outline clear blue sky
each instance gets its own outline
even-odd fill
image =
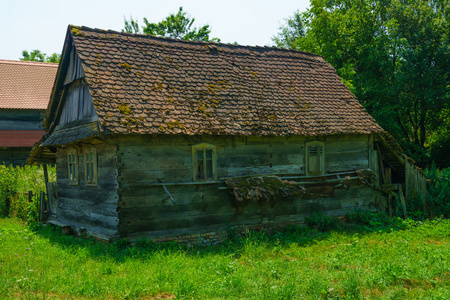
[[[176,13],[180,6],[194,18],[197,26],[209,24],[212,30],[211,36],[220,38],[224,43],[236,42],[243,45],[267,45],[272,44],[271,39],[278,31],[279,26],[284,23],[284,19],[293,15],[295,10],[305,11],[309,4],[309,0],[224,0],[220,1],[190,0],[124,0],[120,1],[112,0],[108,1],[80,0],[73,1],[63,0],[2,0],[0,7],[0,59],[18,60],[23,50],[39,49],[45,53],[61,52],[68,24],[120,31],[123,27],[123,18],[131,15],[143,25],[142,18],[146,17],[152,22],[157,22],[163,19],[171,13]]]

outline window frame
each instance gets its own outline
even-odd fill
[[[68,177],[69,185],[78,185],[79,183],[79,173],[78,156],[78,152],[75,148],[71,147],[67,149],[67,159],[68,173]],[[75,178],[72,179],[72,170],[76,172],[73,173],[75,174]],[[72,161],[71,159],[72,156]]]
[[[95,147],[93,146],[87,146],[83,148],[84,163],[85,169],[85,182],[86,186],[98,186],[98,165],[97,152]],[[94,175],[92,180],[88,180],[88,172],[89,168],[92,172],[93,171]],[[90,154],[94,154],[91,156]],[[91,166],[92,164],[92,168],[90,168]],[[89,174],[91,173],[89,170]],[[92,160],[91,159],[92,156]]]
[[[217,180],[217,156],[216,149],[215,145],[207,143],[200,143],[192,146],[192,160],[193,180],[196,182],[205,182],[215,180]],[[203,164],[204,168],[204,174],[203,178],[198,178],[198,162],[197,151],[203,151],[203,161],[210,160],[206,156],[206,151],[208,150],[212,151],[211,164],[211,170],[212,176],[210,177],[207,176],[208,172],[207,171],[207,163]]]
[[[325,143],[321,141],[310,141],[312,142],[307,142],[305,146],[306,152],[305,158],[306,156],[305,165],[305,171],[306,175],[321,175],[325,173]],[[310,149],[313,147],[321,147],[322,149],[321,154],[319,149],[318,159],[320,164],[319,169],[320,167],[319,172],[311,172],[310,169]]]

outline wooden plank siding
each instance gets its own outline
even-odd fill
[[[87,186],[85,182],[85,168],[82,157],[83,145],[77,145],[78,163],[78,185],[70,185],[68,177],[67,148],[59,148],[57,155],[57,176],[58,198],[58,221],[85,228],[92,234],[104,237],[118,237],[118,217],[117,208],[118,206],[116,154],[116,147],[103,143],[98,143],[94,145],[97,153],[98,169],[98,186]]]
[[[24,166],[31,150],[31,148],[27,147],[23,147],[25,148],[0,148],[0,164],[9,165],[20,166]]]
[[[322,211],[331,215],[341,215],[356,208],[367,208],[374,199],[374,194],[371,188],[364,184],[357,182],[348,185],[347,189],[335,190],[335,196],[316,199],[293,199],[279,201],[272,205],[251,202],[237,203],[229,190],[218,190],[224,183],[196,185],[171,185],[167,187],[176,204],[172,202],[162,186],[148,186],[152,183],[160,183],[159,179],[167,183],[189,183],[193,181],[192,146],[199,143],[208,143],[216,146],[217,160],[217,178],[257,174],[273,174],[278,173],[305,174],[305,143],[314,139],[298,136],[281,137],[187,136],[176,135],[156,136],[138,135],[112,139],[111,143],[117,145],[119,231],[121,237],[136,238],[143,237],[154,238],[198,233],[216,230],[223,230],[234,225],[255,225],[270,222],[299,222],[307,215],[313,212]],[[315,139],[325,143],[325,172],[338,172],[369,168],[370,148],[370,135],[357,135],[353,136],[328,136]]]
[[[0,109],[0,130],[43,130],[42,123],[43,117],[44,119],[45,110],[18,109]]]

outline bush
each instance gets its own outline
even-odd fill
[[[321,231],[324,231],[329,230],[333,228],[337,225],[336,219],[332,217],[324,215],[321,211],[320,213],[315,213],[310,216],[305,217],[304,223],[308,226],[308,227],[317,229]]]
[[[363,225],[368,225],[373,226],[380,225],[384,225],[388,223],[388,218],[386,214],[384,213],[380,213],[371,211],[363,210],[359,210],[357,209],[350,213],[347,213],[346,216],[347,221],[351,223]]]
[[[420,203],[425,209],[425,214],[429,217],[443,216],[447,219],[450,215],[450,168],[440,170],[434,166],[426,171],[426,175],[427,175],[430,181],[428,188],[428,195],[425,203]]]
[[[422,221],[430,218],[441,217],[450,218],[450,168],[440,170],[435,166],[433,166],[425,172],[429,180],[427,187],[428,192],[426,199],[420,195],[407,199],[407,211],[410,217],[411,218],[418,221]]]
[[[0,165],[0,216],[15,217],[29,221],[37,221],[38,215],[40,191],[46,191],[45,182],[43,173],[43,169],[37,166],[30,166],[18,167]],[[50,181],[55,180],[55,168],[48,168],[49,178]],[[32,191],[34,196],[31,203],[28,202],[28,191]]]
[[[390,218],[384,213],[375,212],[371,211],[363,210],[353,210],[355,211],[346,214],[346,218],[347,222],[360,225],[364,225],[366,230],[371,231],[376,231],[390,229],[405,229],[408,225],[401,218],[397,217]]]

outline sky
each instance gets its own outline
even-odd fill
[[[176,13],[180,6],[195,19],[194,26],[210,25],[211,31],[210,37],[219,37],[223,43],[237,43],[243,45],[272,45],[271,37],[277,34],[285,19],[293,15],[296,10],[305,11],[309,5],[309,0],[224,0],[220,1],[190,0],[111,0],[107,1],[81,0],[72,1],[62,0],[0,0],[0,59],[17,60],[21,57],[22,50],[30,50],[38,49],[49,55],[54,52],[61,53],[68,24],[120,31],[123,27],[125,17],[133,16],[143,26],[143,16],[151,22],[159,22],[171,13]]]

